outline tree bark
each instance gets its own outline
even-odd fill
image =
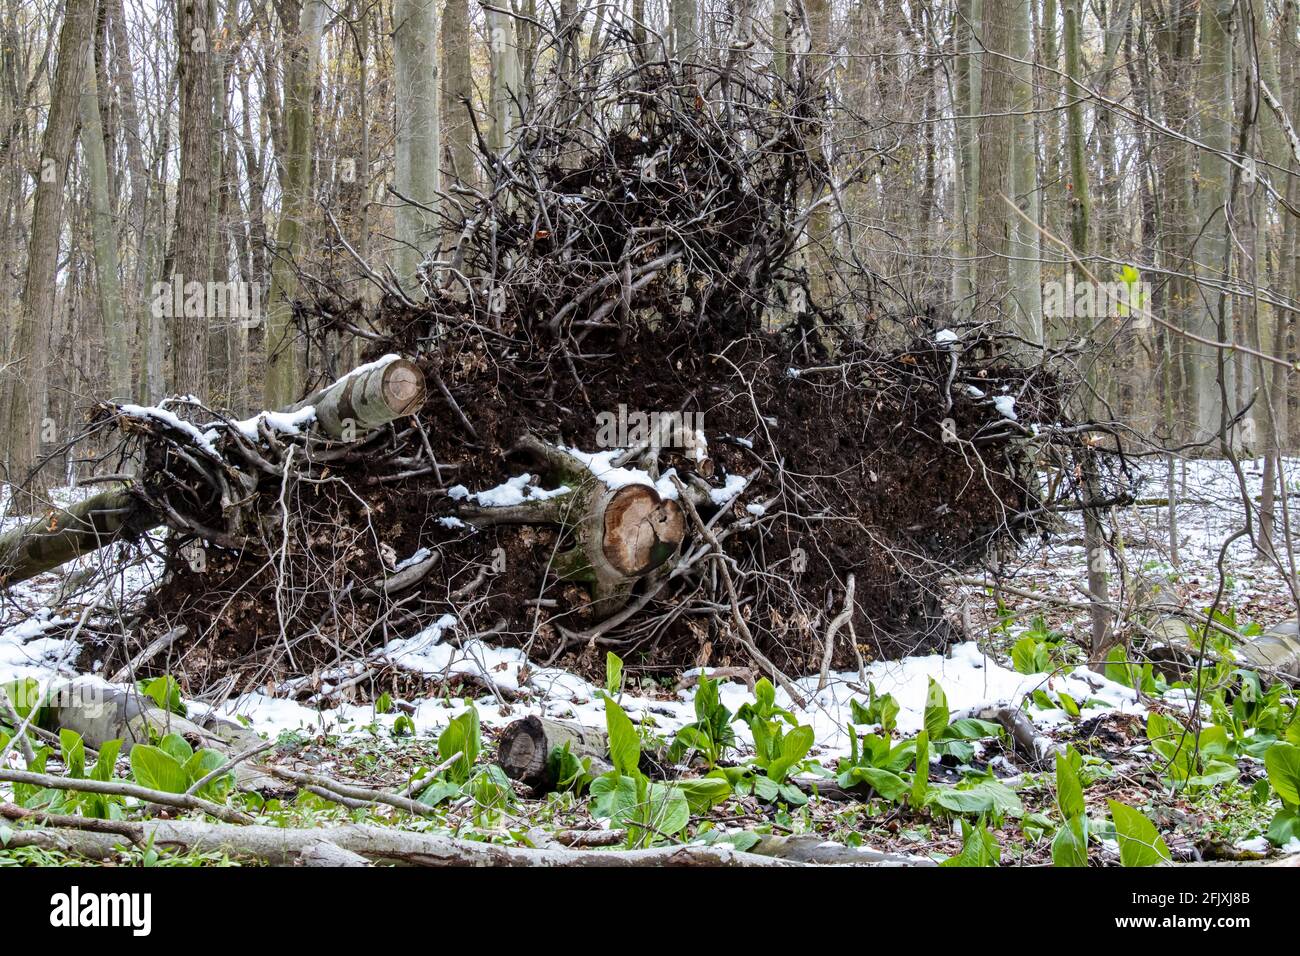
[[[129,337],[118,272],[119,260],[109,183],[104,135],[99,106],[99,93],[93,43],[87,47],[86,77],[81,98],[81,142],[87,168],[91,195],[94,254],[97,297],[102,319],[108,360],[109,397],[119,402],[132,398],[130,355],[128,349]]]
[[[420,288],[418,271],[421,261],[438,246],[438,228],[434,215],[422,207],[437,207],[440,181],[439,115],[437,85],[437,25],[436,0],[395,0],[393,46],[396,107],[396,139],[395,188],[404,198],[414,202],[401,204],[394,212],[397,245],[395,264],[398,280],[409,293]]]
[[[167,281],[187,293],[190,283],[206,284],[212,280],[212,256],[215,227],[211,199],[213,108],[211,65],[212,23],[210,0],[177,0],[178,81],[180,101],[180,180],[177,195],[170,275]],[[208,339],[210,320],[205,304],[195,311],[188,307],[170,318],[172,329],[171,388],[177,392],[208,398]]]
[[[445,80],[442,100],[443,118],[446,123],[450,168],[453,181],[470,186],[476,182],[476,169],[472,139],[473,135],[470,113],[473,108],[473,84],[470,56],[471,49],[469,16],[467,0],[446,0],[443,10],[442,35],[443,75]]]
[[[67,170],[78,125],[77,117],[86,59],[94,24],[94,0],[68,0],[60,33],[57,66],[53,76],[48,115],[41,146],[36,187],[33,199],[29,253],[20,314],[6,369],[7,386],[8,480],[13,489],[12,508],[21,513],[32,513],[43,505],[46,488],[39,464],[42,430],[46,412],[50,335],[54,322],[60,233]]]
[[[188,851],[226,852],[260,859],[275,865],[291,865],[308,849],[323,841],[372,861],[431,867],[513,867],[756,866],[775,867],[801,864],[739,851],[724,845],[687,845],[634,850],[538,849],[505,846],[430,833],[409,832],[393,828],[359,824],[299,829],[257,825],[233,826],[191,821],[157,821],[123,824],[119,834],[50,827],[14,829],[9,835],[8,847],[39,846],[78,854],[94,859],[112,859],[126,834],[133,842]]]
[[[281,207],[271,279],[264,344],[266,360],[264,403],[269,408],[281,408],[298,398],[300,385],[298,353],[291,304],[297,289],[297,258],[305,244],[305,229],[312,198],[314,124],[312,106],[318,79],[321,36],[327,10],[323,0],[304,0],[286,71],[284,95],[285,140],[281,160]]]

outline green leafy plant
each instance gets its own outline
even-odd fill
[[[1152,748],[1163,760],[1163,772],[1174,789],[1211,787],[1236,779],[1238,770],[1231,753],[1229,736],[1225,729],[1215,725],[1204,727],[1197,733],[1178,722],[1152,710],[1148,717],[1146,732]]]
[[[737,713],[737,718],[745,722],[753,735],[755,746],[754,765],[764,772],[739,778],[733,781],[738,790],[747,788],[762,800],[772,801],[781,799],[792,805],[803,805],[807,798],[788,779],[793,771],[805,769],[805,759],[815,740],[813,728],[799,724],[793,713],[775,704],[775,686],[764,677],[755,684],[755,701],[744,704]]]
[[[928,684],[927,699],[923,719],[924,727],[933,750],[941,756],[951,756],[965,765],[974,757],[973,741],[991,737],[1000,737],[1003,733],[1001,726],[995,723],[974,718],[961,718],[950,722],[950,712],[945,694],[941,686],[931,678]]]
[[[1153,866],[1172,861],[1171,855],[1165,842],[1149,819],[1136,809],[1113,800],[1108,802],[1119,848],[1121,865],[1125,867],[1140,867]]]
[[[1012,661],[1014,669],[1020,673],[1027,674],[1044,673],[1054,671],[1064,663],[1062,645],[1065,635],[1049,630],[1043,617],[1036,615],[1029,629],[1023,632],[1012,648]]]
[[[850,701],[851,713],[854,724],[878,725],[888,734],[896,728],[897,715],[900,711],[900,706],[892,694],[878,695],[874,683],[868,683],[868,701],[865,706],[856,699]]]
[[[1164,679],[1155,674],[1151,662],[1144,662],[1139,666],[1129,661],[1126,649],[1122,646],[1116,646],[1106,655],[1105,676],[1109,679],[1147,695],[1159,695],[1169,688]]]
[[[163,675],[154,679],[137,681],[137,686],[140,693],[150,698],[158,706],[181,717],[187,716],[187,709],[183,701],[179,684],[171,675]]]
[[[1023,804],[1015,791],[991,775],[970,775],[954,786],[930,786],[923,797],[925,806],[940,807],[954,814],[991,814],[1016,817],[1022,816],[1024,812]]]
[[[1084,789],[1080,778],[1078,754],[1071,748],[1065,752],[1056,754],[1056,803],[1063,822],[1054,836],[1051,848],[1053,863],[1059,867],[1084,867],[1088,865],[1088,850],[1089,827],[1084,798]]]
[[[650,846],[656,839],[674,836],[689,824],[691,808],[685,793],[677,787],[652,781],[640,770],[640,736],[628,717],[611,695],[605,698],[605,713],[612,769],[591,782],[592,814],[628,831],[627,845],[632,848]]]
[[[893,802],[900,802],[911,790],[911,783],[903,777],[904,771],[916,761],[919,769],[918,740],[908,740],[895,745],[886,737],[875,734],[867,734],[859,738],[851,724],[847,727],[850,741],[850,753],[847,760],[842,758],[837,765],[837,781],[840,786],[847,788],[866,784],[882,797]]]
[[[710,769],[716,766],[735,745],[735,735],[732,727],[733,715],[721,702],[717,683],[701,675],[694,699],[695,721],[679,730],[668,755],[675,761],[680,761],[690,753],[697,753],[703,758]]]
[[[1281,800],[1283,806],[1274,817],[1268,831],[1268,839],[1276,845],[1284,845],[1292,839],[1300,838],[1300,746],[1289,742],[1279,742],[1272,745],[1265,754],[1265,766],[1270,784]]]
[[[616,697],[620,695],[623,689],[623,662],[621,658],[612,652],[607,652],[605,690],[609,696]]]
[[[187,792],[190,787],[227,763],[228,758],[212,748],[202,748],[196,752],[182,736],[173,733],[163,736],[157,746],[136,743],[129,752],[132,773],[136,781],[143,786],[169,793],[181,794]],[[225,773],[217,776],[197,791],[197,796],[220,802],[233,785],[233,774]]]
[[[437,744],[441,770],[419,793],[418,801],[429,806],[435,806],[459,796],[472,796],[478,817],[493,815],[514,804],[513,788],[501,768],[494,764],[479,766],[477,762],[482,750],[481,723],[476,707],[471,703],[464,712],[452,719],[440,735]]]
[[[44,693],[38,680],[28,677],[0,684],[0,693],[7,697],[20,722],[26,720],[33,710],[41,707]],[[38,711],[29,723],[38,725],[43,714]],[[3,719],[7,712],[0,709],[0,727],[7,726]],[[11,734],[17,731],[17,727],[10,727]]]
[[[972,824],[962,819],[963,846],[961,852],[939,864],[944,867],[996,867],[1001,863],[1001,849],[995,838],[987,829],[982,821]]]
[[[570,744],[567,740],[563,746],[552,750],[548,757],[548,773],[555,782],[555,790],[560,793],[581,793],[590,783],[594,776],[590,773],[591,757],[580,758],[571,752]]]

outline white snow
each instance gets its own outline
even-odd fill
[[[934,338],[935,342],[941,345],[946,345],[951,347],[960,341],[958,334],[949,329],[943,329],[936,332]]]
[[[142,406],[134,404],[119,405],[120,412],[131,417],[153,419],[187,435],[203,450],[215,458],[220,458],[210,437],[192,424],[181,419],[171,411],[160,406]]]
[[[1003,417],[1012,421],[1019,421],[1015,409],[1015,396],[1003,395],[993,397],[992,401],[996,409]]]
[[[454,516],[442,516],[437,519],[437,523],[445,528],[455,530],[464,529],[469,527],[464,521]]]
[[[464,485],[456,485],[448,490],[448,496],[457,501],[464,500],[474,501],[484,507],[507,507],[530,501],[546,500],[568,494],[572,489],[565,485],[550,490],[538,488],[530,484],[533,476],[529,473],[522,473],[509,479],[499,486],[472,494]]]
[[[742,475],[728,475],[723,487],[710,490],[710,497],[714,505],[724,506],[738,496],[748,486],[748,479]]]
[[[343,382],[373,370],[381,368],[402,357],[394,353],[389,353],[368,363],[355,367],[326,388],[331,388]]]
[[[259,436],[259,425],[265,423],[270,431],[293,436],[301,434],[302,429],[313,423],[316,418],[315,406],[308,405],[299,410],[287,412],[263,411],[251,418],[230,423],[249,440],[256,441]],[[216,434],[210,430],[209,434]]]
[[[393,566],[393,571],[398,572],[422,562],[428,558],[432,553],[428,547],[421,547],[411,555]]]
[[[657,481],[652,479],[649,473],[641,469],[617,467],[613,464],[614,460],[626,453],[626,449],[619,449],[590,453],[575,448],[563,447],[563,450],[589,468],[596,477],[612,490],[617,490],[629,485],[638,484],[655,488],[661,498],[676,500],[677,490],[671,479],[676,474],[675,469],[668,469]]]

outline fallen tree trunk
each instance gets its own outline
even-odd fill
[[[256,733],[235,723],[212,717],[199,724],[157,706],[152,699],[127,686],[121,687],[98,684],[80,684],[75,682],[51,689],[48,713],[42,722],[55,730],[70,730],[80,735],[86,746],[97,750],[108,740],[121,740],[124,755],[137,743],[150,743],[166,733],[177,733],[196,747],[207,747],[226,753],[243,751],[257,746],[262,742]],[[240,763],[231,768],[239,789],[265,791],[284,789],[277,781],[251,766]]]
[[[54,510],[0,537],[0,588],[23,581],[113,543],[162,526],[162,518],[128,487],[119,487],[93,496],[65,509]],[[352,441],[381,426],[418,410],[425,400],[424,376],[416,364],[392,354],[354,371],[294,406],[291,411],[314,406],[317,425],[324,434],[336,440]]]
[[[161,522],[123,487],[97,494],[66,509],[52,511],[0,536],[0,587],[26,580],[130,535],[139,534],[158,526]]]
[[[423,406],[426,393],[424,375],[418,366],[406,359],[391,354],[352,371],[293,406],[292,411],[314,406],[317,424],[326,435],[338,439],[350,440],[405,416],[413,414]]]
[[[639,867],[651,866],[774,867],[801,865],[794,862],[738,851],[726,845],[688,845],[634,850],[538,849],[504,846],[429,833],[418,833],[356,823],[334,827],[296,829],[257,825],[234,826],[187,821],[150,821],[118,824],[118,834],[51,827],[12,830],[7,847],[35,846],[101,860],[113,857],[124,842],[189,851],[222,852],[259,859],[277,865],[293,865],[303,853],[323,843],[371,861],[430,867]]]

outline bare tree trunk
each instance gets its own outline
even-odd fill
[[[1230,251],[1227,202],[1230,185],[1230,165],[1216,150],[1226,155],[1232,151],[1233,73],[1232,30],[1236,4],[1228,0],[1202,0],[1200,26],[1201,66],[1196,82],[1201,121],[1200,138],[1207,148],[1201,150],[1198,173],[1197,216],[1202,233],[1196,243],[1197,273],[1205,279],[1227,281]],[[1206,442],[1219,433],[1223,408],[1218,379],[1220,364],[1228,400],[1235,400],[1236,367],[1234,356],[1198,342],[1188,341],[1188,389],[1195,408],[1193,439]],[[1207,287],[1200,298],[1206,304],[1193,308],[1189,317],[1190,331],[1204,338],[1227,342],[1233,340],[1232,296]]]
[[[266,368],[263,400],[267,407],[281,407],[297,398],[301,385],[297,346],[291,304],[297,289],[296,260],[304,245],[304,232],[312,198],[314,125],[312,105],[318,80],[320,41],[327,9],[323,0],[304,0],[285,76],[284,105],[285,139],[281,162],[281,206],[271,280],[265,339]]]
[[[1011,53],[1015,59],[1005,65],[1013,74],[1012,109],[1015,114],[1012,123],[1012,191],[1010,195],[1020,213],[1012,218],[1010,234],[1013,329],[1024,339],[1040,345],[1044,340],[1042,308],[1039,218],[1040,210],[1037,149],[1034,113],[1031,10],[1033,0],[1016,0],[1018,5],[1014,12]]]
[[[492,116],[491,147],[499,153],[508,150],[513,142],[513,134],[520,121],[521,98],[523,94],[514,18],[495,10],[487,10],[491,75],[489,100]]]
[[[211,180],[213,117],[211,61],[212,21],[210,0],[177,0],[178,73],[180,97],[180,183],[178,188],[169,282],[182,288],[187,305],[180,314],[171,316],[172,332],[171,389],[206,398],[208,386],[208,338],[210,319],[206,307],[206,284],[212,280],[212,255],[214,239],[214,217],[211,202]],[[204,304],[195,309],[189,305],[196,287],[193,283],[204,284],[199,294]]]
[[[980,159],[979,116],[981,108],[983,65],[976,38],[982,20],[983,0],[958,0],[955,36],[959,51],[956,64],[956,132],[960,181],[956,193],[960,234],[958,263],[954,272],[954,297],[958,316],[968,316],[973,309],[977,285],[977,266],[975,257]]]
[[[103,323],[108,362],[109,397],[123,402],[132,396],[129,338],[118,272],[119,258],[110,191],[93,43],[87,49],[86,76],[81,99],[81,141],[87,167],[92,206],[95,271],[99,306]]]
[[[94,24],[94,0],[68,0],[60,33],[57,65],[53,77],[48,117],[42,140],[32,215],[28,263],[23,292],[23,305],[9,357],[7,396],[8,476],[13,489],[12,508],[26,513],[40,507],[45,496],[45,479],[39,467],[41,439],[46,410],[49,357],[49,338],[54,321],[63,198],[67,171],[78,123],[77,116],[86,60]]]
[[[472,139],[473,130],[469,114],[472,109],[473,85],[470,56],[470,26],[467,0],[445,0],[442,28],[442,43],[444,84],[442,101],[448,139],[448,152],[452,177],[457,183],[472,184],[476,181],[474,154]]]
[[[1009,291],[1009,268],[1011,211],[1006,201],[1013,191],[1012,166],[1012,66],[1007,57],[1012,45],[1017,0],[984,0],[982,24],[983,55],[979,131],[980,159],[977,200],[976,251],[983,258],[978,268],[978,289],[981,297],[1002,304]]]
[[[695,61],[699,54],[699,46],[698,5],[697,0],[669,0],[672,38],[672,55],[675,60],[683,64]],[[806,6],[810,8],[823,0],[809,0]]]
[[[414,291],[420,287],[418,268],[422,260],[438,245],[438,229],[433,215],[421,206],[436,208],[440,186],[440,159],[436,56],[437,18],[435,0],[394,0],[394,79],[397,114],[395,188],[408,202],[395,209],[397,248],[395,258],[397,277],[405,288]]]

